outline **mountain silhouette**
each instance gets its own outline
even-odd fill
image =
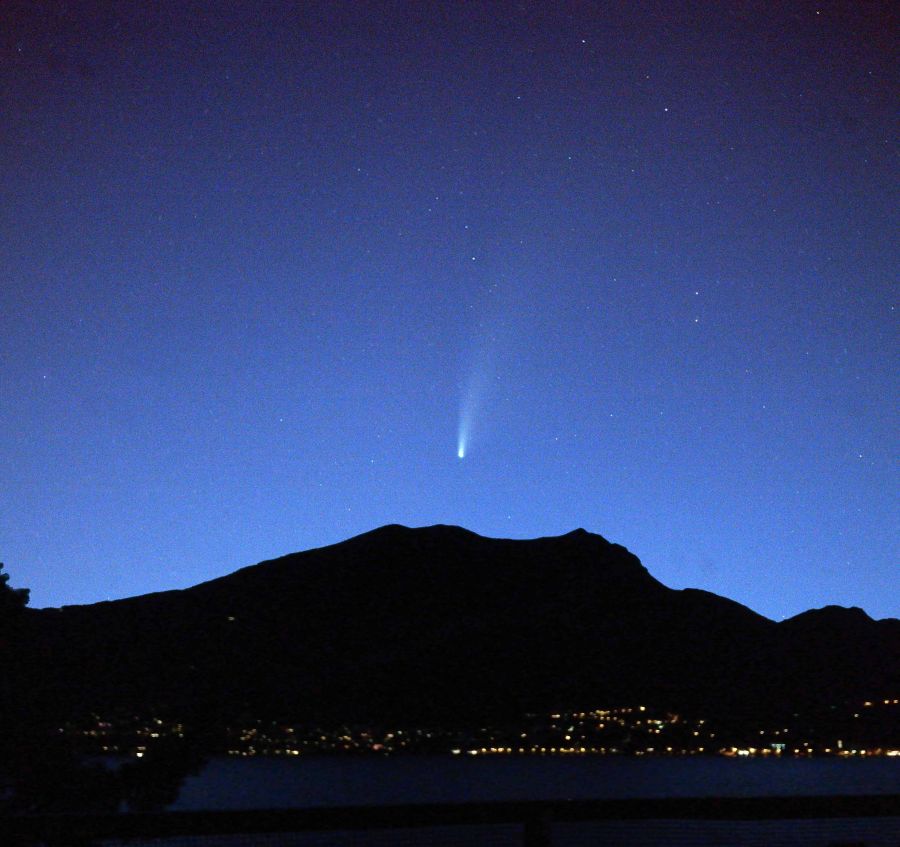
[[[873,621],[862,610],[827,607],[776,623],[731,600],[697,589],[674,590],[662,585],[626,548],[581,529],[561,536],[526,540],[491,539],[451,525],[416,529],[391,524],[340,543],[267,561],[187,589],[60,609],[25,610],[5,662],[9,708],[48,711],[60,718],[93,712],[161,710],[227,720],[249,717],[336,722],[416,721],[454,723],[517,716],[524,713],[642,703],[712,715],[757,715],[887,694],[900,689],[900,620]]]

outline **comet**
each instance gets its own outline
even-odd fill
[[[489,380],[489,367],[488,362],[483,360],[474,367],[466,383],[460,406],[457,446],[457,457],[461,460],[465,458],[468,453],[475,427],[475,418]]]
[[[485,406],[495,391],[499,376],[500,360],[504,351],[508,348],[513,330],[512,317],[513,313],[512,304],[508,302],[509,293],[496,283],[492,283],[477,302],[471,307],[473,314],[481,316],[473,330],[471,354],[466,363],[461,389],[456,447],[457,459],[462,460],[468,456],[472,447],[480,440],[482,427],[476,425],[476,419],[485,417]]]
[[[474,404],[468,403],[464,400],[460,413],[460,417],[457,444],[457,456],[460,460],[465,458],[467,452],[474,415]]]

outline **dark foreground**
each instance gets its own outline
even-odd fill
[[[0,820],[8,844],[85,845],[206,845],[218,847],[259,844],[316,847],[331,845],[394,847],[401,845],[518,845],[522,847],[574,847],[578,845],[751,845],[816,847],[896,847],[900,842],[900,795],[861,795],[833,797],[803,797],[645,798],[594,800],[316,808],[257,811],[186,812],[130,815],[18,817]]]

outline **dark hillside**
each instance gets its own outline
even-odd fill
[[[94,710],[154,708],[232,718],[242,714],[328,720],[436,720],[448,722],[560,708],[644,702],[714,713],[781,709],[807,698],[814,686],[816,698],[876,694],[897,683],[898,622],[871,620],[857,610],[820,610],[777,624],[732,601],[698,590],[675,591],[660,584],[627,549],[580,529],[559,537],[521,541],[489,539],[453,526],[410,529],[393,524],[338,544],[261,563],[193,588],[59,610],[28,610],[17,666],[6,669],[17,680],[18,707],[52,708],[62,715]]]

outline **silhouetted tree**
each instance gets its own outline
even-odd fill
[[[10,731],[13,707],[20,684],[19,674],[23,662],[27,662],[22,653],[23,643],[22,634],[25,616],[24,612],[30,593],[28,589],[13,589],[8,586],[9,574],[0,573],[0,734]],[[0,572],[5,566],[0,562]]]
[[[186,777],[199,773],[207,759],[196,745],[196,738],[170,738],[160,740],[149,746],[143,758],[123,764],[118,771],[119,789],[121,797],[130,812],[160,812],[176,802]]]
[[[27,689],[38,671],[32,664],[25,608],[29,600],[29,589],[11,589],[8,574],[0,573],[0,813],[113,812],[119,806],[118,791],[114,775],[101,766],[86,766],[40,709],[30,708],[35,705],[23,688]],[[67,838],[64,843],[76,847],[89,844],[87,840]],[[30,843],[26,840],[13,843],[18,847]]]
[[[124,802],[131,811],[162,810],[175,801],[185,777],[201,769],[204,758],[193,735],[182,740],[164,739],[150,748],[144,760],[126,764],[116,770],[85,758],[76,748],[71,738],[59,732],[59,725],[42,706],[41,700],[22,695],[32,682],[39,687],[40,666],[33,664],[35,656],[29,645],[33,635],[25,609],[29,599],[29,589],[11,589],[8,574],[0,573],[0,830],[3,814],[103,814],[118,811]],[[47,846],[89,847],[94,841],[66,836],[63,840],[46,842]],[[34,847],[33,839],[2,840],[4,847]]]
[[[29,601],[30,594],[30,590],[22,588],[14,589],[8,585],[9,579],[9,574],[0,573],[0,615],[23,609]],[[0,572],[4,568],[4,564],[0,562]]]

